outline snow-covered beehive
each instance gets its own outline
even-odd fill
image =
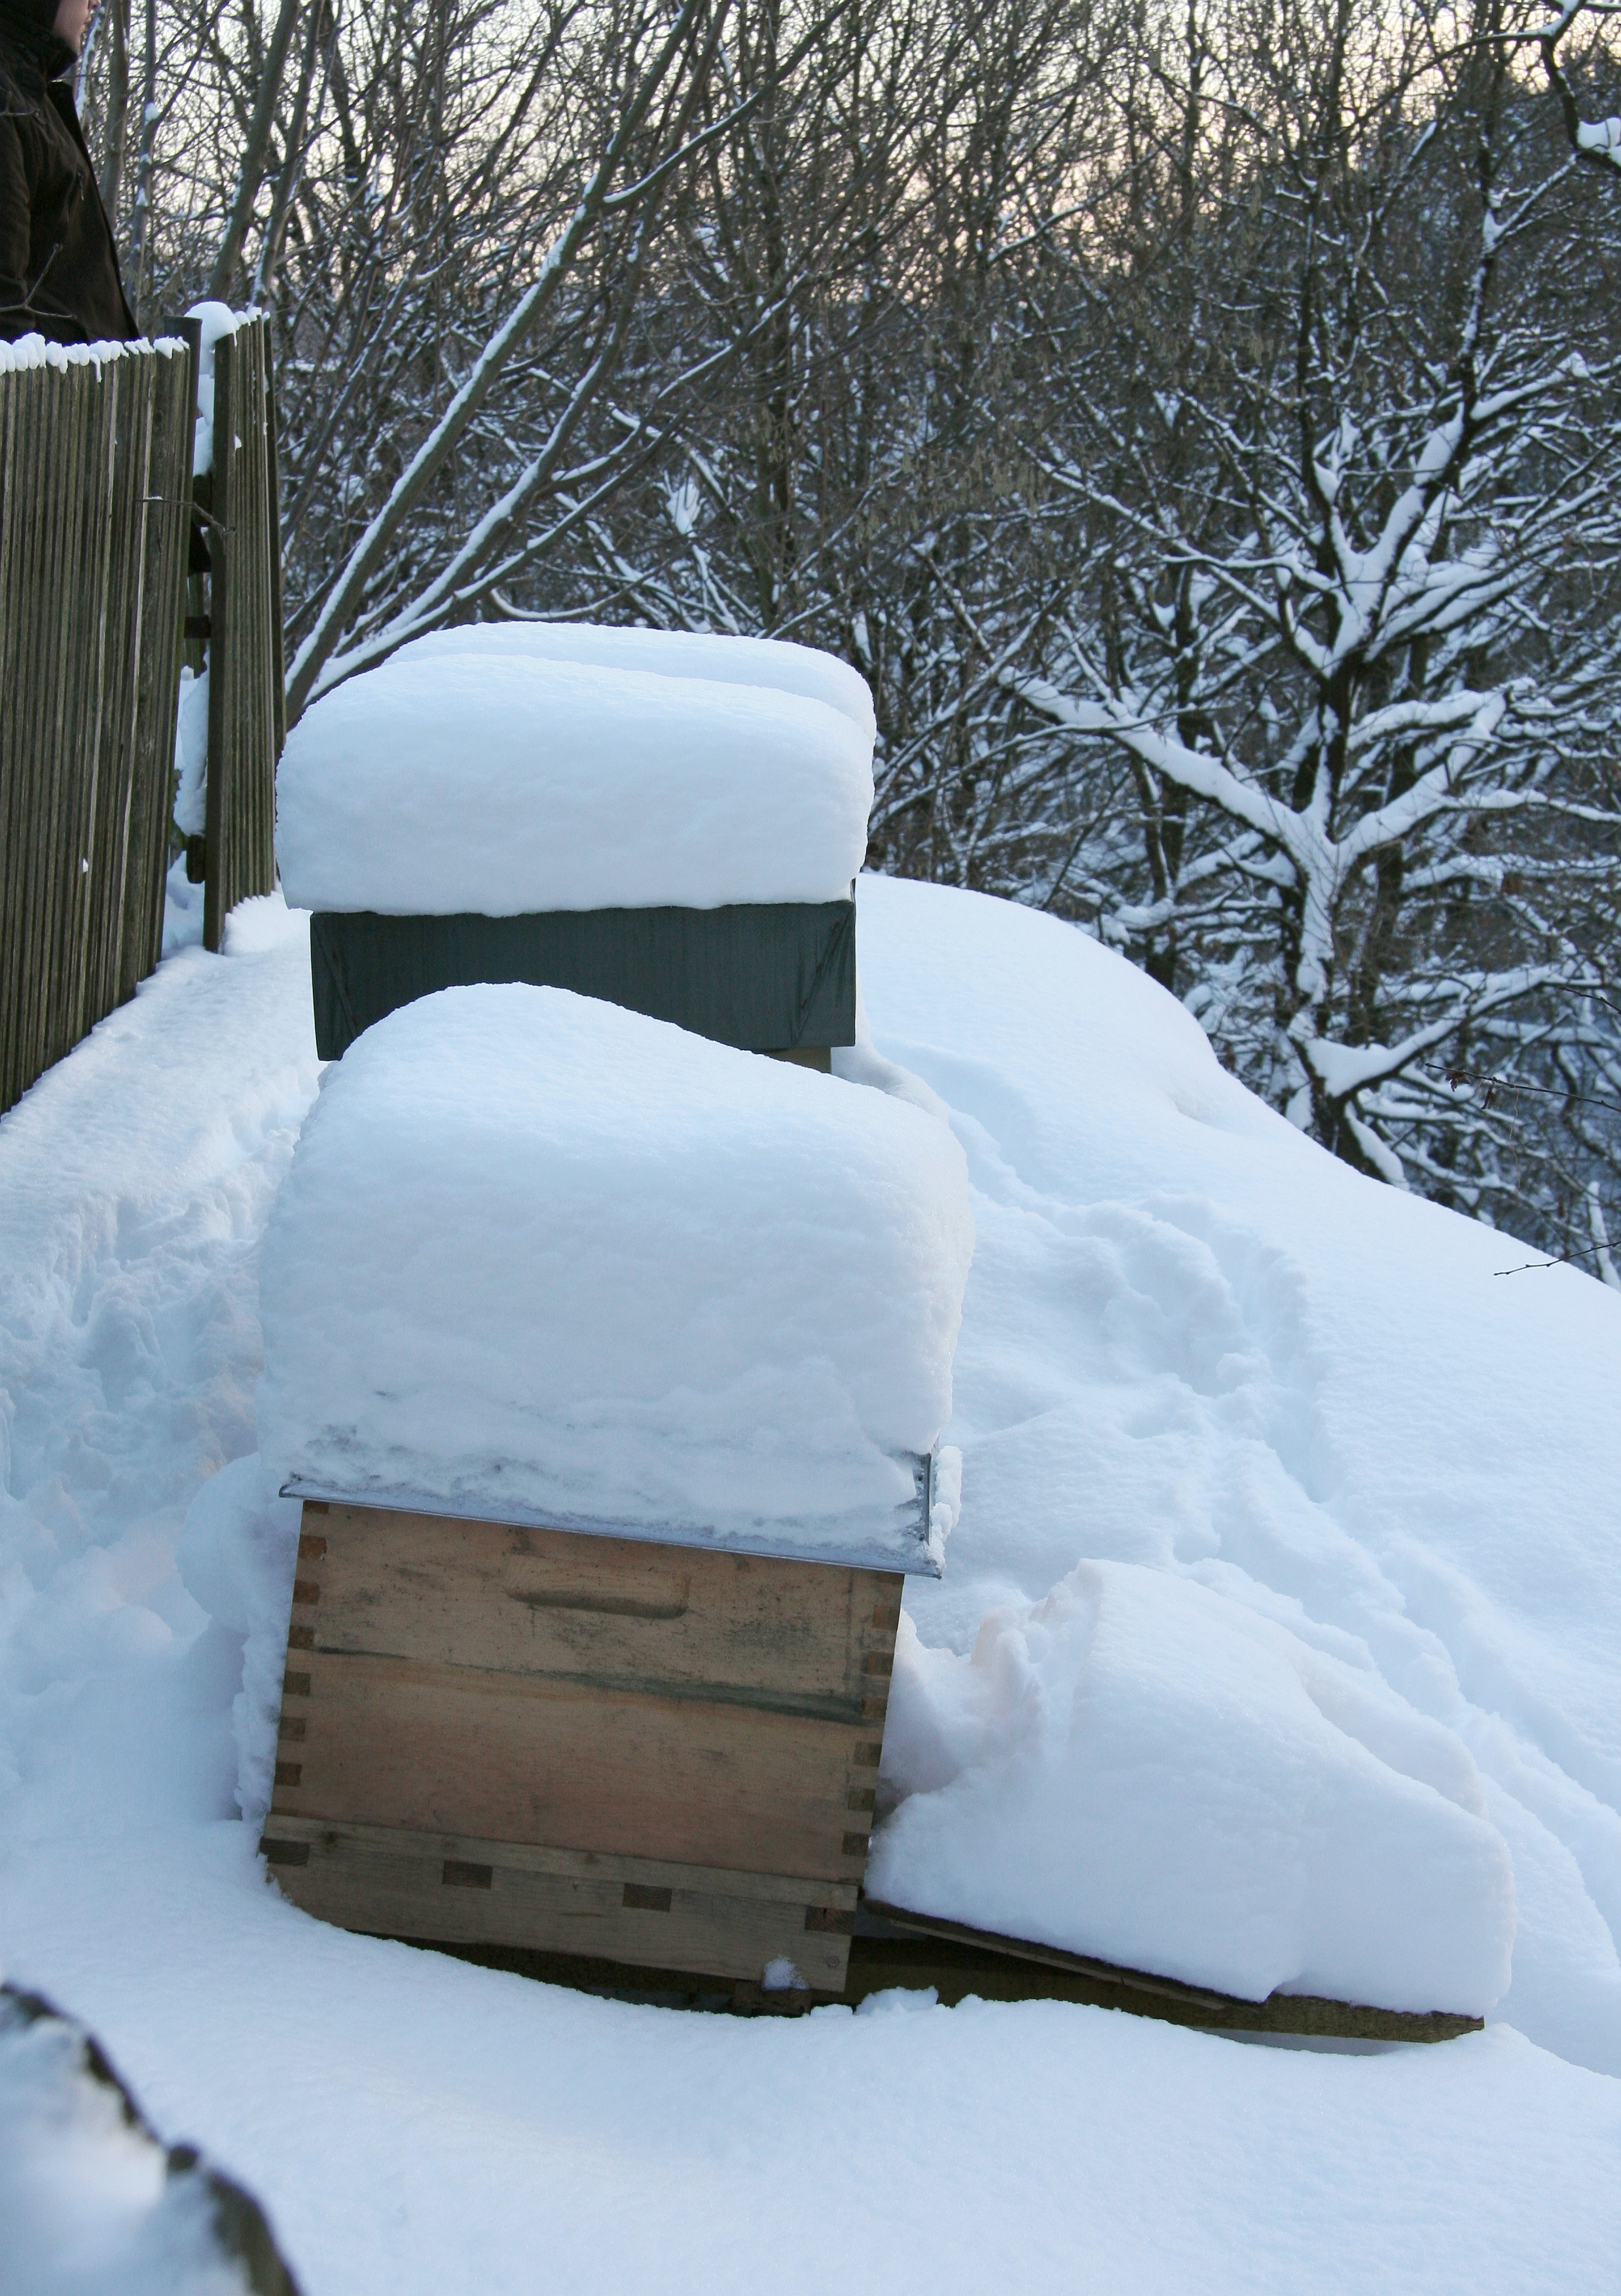
[[[749,1980],[783,1962],[821,1990],[840,1986],[872,1816],[903,1573],[939,1571],[955,1483],[934,1464],[973,1236],[962,1152],[942,1122],[887,1095],[762,1061],[595,999],[515,984],[442,991],[379,1021],[326,1078],[265,1236],[260,1277],[266,1358],[258,1418],[265,1460],[306,1504],[267,1855],[297,1901],[351,1926],[424,1937],[481,1939]]]
[[[825,653],[778,641],[520,622],[433,633],[323,697],[290,735],[278,781],[278,852],[286,898],[314,911],[312,955],[318,1050],[334,1058],[381,1014],[436,988],[480,980],[528,980],[604,997],[728,1044],[793,1054],[825,1067],[830,1046],[855,1040],[855,878],[865,853],[874,728],[871,694],[858,673]]]

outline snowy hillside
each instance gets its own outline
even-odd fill
[[[1512,1275],[1523,1249],[1336,1165],[1225,1078],[1187,1013],[1123,961],[1050,919],[940,888],[861,881],[863,990],[876,1046],[840,1058],[847,1074],[942,1104],[970,1161],[976,1234],[947,1435],[965,1455],[962,1510],[941,1582],[910,1581],[885,1768],[896,1810],[874,1842],[873,1890],[1246,1991],[1371,1987],[1493,2007],[1482,2036],[1365,2057],[1264,2049],[1060,2004],[930,2009],[916,1997],[788,2024],[731,2022],[605,2004],[320,1927],[267,1888],[235,1794],[252,1796],[280,1651],[272,1589],[286,1570],[285,1521],[262,1510],[257,1556],[230,1544],[235,1471],[193,1519],[186,1584],[174,1567],[187,1507],[218,1467],[255,1449],[258,1242],[316,1083],[302,924],[270,901],[238,912],[223,960],[185,949],[0,1124],[0,1963],[95,2027],[166,2136],[195,2138],[261,2196],[309,2294],[419,2289],[548,2287],[738,2289],[1222,2288],[1608,2287],[1620,2232],[1621,1553],[1609,1438],[1621,1373],[1621,1299],[1568,1269]]]

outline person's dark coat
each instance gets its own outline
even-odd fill
[[[71,49],[51,30],[56,0],[0,0],[0,340],[34,333],[64,344],[133,339],[138,331],[122,289],[114,242],[69,88],[59,77],[75,63]]]

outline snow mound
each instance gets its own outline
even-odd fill
[[[1621,1545],[1616,1529],[1612,1401],[1621,1374],[1621,1298],[1570,1267],[1500,1278],[1535,1254],[1475,1222],[1351,1172],[1224,1075],[1192,1016],[1126,960],[1052,918],[979,896],[864,875],[858,889],[863,989],[880,1056],[945,1101],[969,1158],[977,1236],[946,1438],[963,1451],[962,1506],[944,1582],[912,1581],[906,1603],[922,1642],[966,1663],[987,1612],[1035,1606],[1080,1562],[1141,1565],[1168,1588],[1191,1581],[1349,1666],[1449,1734],[1478,1773],[1487,1813],[1512,1854],[1516,1895],[1512,1982],[1493,2013],[1590,2066],[1621,2071]],[[1009,1918],[988,1806],[963,1790],[953,1822],[978,1833],[952,1851],[962,1920],[992,1930]],[[1044,1933],[1085,1954],[1106,1949],[1059,1882],[1080,1851],[1044,1847]],[[1224,1991],[1246,1991],[1274,1965],[1248,1964],[1223,1922],[1206,1935],[1198,1976]],[[920,1670],[898,1669],[889,1733],[910,1728]],[[1053,1801],[1053,1829],[1089,1829],[1086,1806]],[[901,1866],[946,1811],[883,1852]],[[917,1904],[921,1888],[888,1866],[884,1888]],[[1230,1710],[1213,1686],[1209,1728],[1227,1729]]]
[[[164,2146],[91,2034],[42,1997],[7,1988],[0,1991],[0,2218],[6,2244],[0,2279],[9,2296],[239,2296],[291,2286],[259,2204],[189,2146]]]
[[[480,913],[494,915],[604,907],[817,902],[846,898],[864,859],[872,797],[872,732],[824,701],[774,688],[485,651],[405,656],[345,683],[314,704],[290,734],[278,773],[277,853],[288,901],[308,909],[405,914]]]
[[[991,1612],[969,1659],[923,1645],[904,1617],[884,1776],[907,1797],[875,1839],[866,1880],[870,1896],[1261,2000],[1277,1988],[1412,2011],[1484,2013],[1506,1988],[1516,1922],[1512,1870],[1504,1840],[1488,1820],[1477,1767],[1454,1733],[1419,1713],[1379,1679],[1200,1585],[1130,1564],[1083,1562],[1033,1608]]]
[[[261,1450],[274,1473],[304,1489],[501,1519],[586,1524],[929,1570],[939,1556],[918,1504],[912,1455],[929,1453],[951,1406],[951,1367],[973,1235],[963,1155],[946,1126],[896,1100],[556,989],[510,985],[447,990],[394,1013],[327,1071],[265,1237],[259,1282],[266,1369],[258,1400]]]
[[[674,632],[586,624],[516,621],[466,625],[430,633],[398,650],[394,663],[471,655],[489,660],[515,659],[569,662],[614,671],[630,670],[688,679],[773,689],[823,702],[848,718],[872,742],[876,721],[870,687],[853,666],[823,651],[779,640],[705,633]]]
[[[236,1802],[250,1826],[258,1827],[269,1808],[300,1510],[297,1503],[281,1497],[256,1453],[221,1467],[202,1487],[188,1508],[175,1560],[188,1593],[220,1628],[243,1643],[241,1683],[232,1703],[232,1726],[237,1751]]]

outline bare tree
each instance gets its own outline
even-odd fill
[[[1596,33],[1585,62],[1592,61],[1594,47],[1601,50],[1602,31],[1621,12],[1608,0],[1566,0],[1568,4],[1522,39],[1534,39],[1541,57],[1548,84],[1557,97],[1569,147],[1577,160],[1614,177],[1621,174],[1621,119],[1613,115],[1597,122],[1584,118],[1581,99],[1562,52],[1577,27],[1592,28]]]
[[[1347,0],[1268,43],[1276,137],[1216,205],[1191,270],[1172,266],[1167,308],[1134,283],[1109,283],[1123,314],[1036,449],[1052,488],[1073,505],[1069,547],[1088,572],[1052,617],[1042,669],[1011,664],[1003,678],[1048,724],[1121,758],[1143,853],[1132,868],[1117,830],[1093,836],[1068,892],[1186,996],[1242,1074],[1327,1145],[1364,1168],[1509,1218],[1537,1136],[1543,1189],[1572,1220],[1593,1128],[1527,1124],[1524,1095],[1588,1103],[1618,1043],[1609,1018],[1617,849],[1613,705],[1621,656],[1615,578],[1621,452],[1612,326],[1570,287],[1569,253],[1592,227],[1591,208],[1497,41],[1440,78],[1434,27],[1418,19],[1402,70]]]
[[[1621,666],[1618,130],[1608,0],[1548,13],[1511,0],[112,0],[85,72],[85,111],[148,322],[213,287],[262,301],[278,333],[292,709],[425,629],[469,616],[569,614],[798,636],[843,652],[872,682],[880,730],[872,861],[1044,905],[1126,947],[1194,1010],[1245,1080],[1350,1160],[1603,1265],[1621,1206],[1617,689]]]

